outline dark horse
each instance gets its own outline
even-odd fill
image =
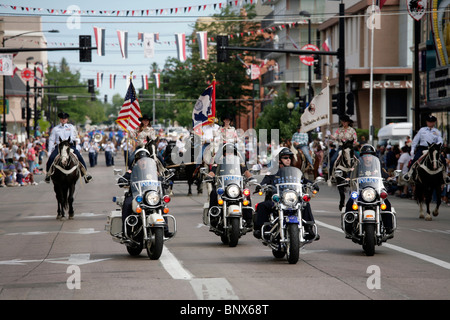
[[[173,181],[187,181],[188,185],[188,195],[192,195],[192,185],[195,183],[197,186],[197,190],[198,194],[202,194],[202,187],[200,175],[198,168],[196,171],[196,165],[194,157],[194,145],[191,137],[191,162],[187,162],[175,163],[174,159],[172,159],[172,154],[178,154],[181,159],[182,155],[176,146],[176,142],[172,141],[168,144],[163,154],[163,157],[168,169],[174,169],[174,176],[170,180],[170,193],[172,194]]]
[[[68,209],[69,219],[73,219],[74,213],[73,206],[75,187],[77,181],[80,175],[79,162],[76,155],[71,150],[71,144],[70,137],[67,141],[60,138],[60,142],[58,145],[58,154],[53,164],[53,173],[51,176],[54,186],[54,190],[56,194],[56,198],[58,203],[57,218],[59,220],[65,218],[65,210]]]
[[[334,177],[340,195],[339,210],[340,212],[345,205],[345,190],[348,185],[346,179],[350,177],[352,171],[355,167],[358,161],[354,154],[353,140],[348,140],[342,144],[342,149],[339,155],[334,164],[332,171],[332,176]],[[337,170],[341,171],[343,175],[336,175]]]
[[[432,200],[433,194],[435,191],[436,199],[436,207],[433,212],[433,216],[438,216],[439,212],[439,207],[441,203],[441,187],[444,183],[442,170],[445,170],[445,166],[441,158],[441,150],[442,144],[436,144],[434,143],[429,146],[427,154],[422,157],[414,164],[416,167],[416,174],[411,175],[412,181],[415,185],[414,196],[420,207],[420,213],[419,217],[422,219],[425,218],[426,221],[431,221],[432,217],[430,213],[430,203]],[[427,215],[424,217],[423,208],[423,204],[425,201]]]

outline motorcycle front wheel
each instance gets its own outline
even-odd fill
[[[363,249],[366,255],[369,256],[373,256],[375,253],[375,229],[376,225],[374,224],[365,224],[363,229],[364,233],[363,244]]]
[[[228,232],[228,243],[229,247],[233,247],[237,246],[239,240],[240,232],[240,219],[238,218],[230,218],[229,221],[230,222]]]
[[[287,229],[287,236],[288,240],[286,244],[287,244],[287,249],[286,251],[287,255],[287,259],[290,264],[295,264],[298,262],[299,258],[300,245],[299,232],[299,228],[298,224],[288,224]]]
[[[147,241],[146,246],[147,253],[148,257],[152,260],[158,260],[162,253],[164,240],[163,235],[164,229],[159,227],[151,230],[152,234],[152,237]]]

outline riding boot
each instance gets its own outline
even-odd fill
[[[51,176],[50,172],[47,172],[45,178],[45,180],[43,180],[47,183],[50,183]]]
[[[85,183],[89,183],[92,179],[92,177],[88,172],[87,174],[87,169],[80,163],[79,167],[82,175],[84,177]]]

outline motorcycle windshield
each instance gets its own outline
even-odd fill
[[[379,190],[382,186],[381,165],[378,157],[368,154],[370,155],[363,155],[354,171],[353,170],[352,177],[356,183],[359,189],[362,189],[369,186]]]
[[[243,179],[241,172],[240,157],[232,155],[234,156],[226,156],[223,160],[218,166],[216,170],[216,175],[223,185],[224,186],[231,184],[236,184],[241,186]]]
[[[274,180],[274,184],[275,184],[279,193],[281,193],[286,190],[294,190],[299,193],[303,192],[302,191],[302,174],[301,170],[295,167],[284,167],[279,169],[279,170],[275,176]]]
[[[132,170],[131,177],[131,189],[133,197],[135,197],[138,195],[143,195],[145,191],[150,190],[157,190],[160,186],[160,181],[158,181],[158,178],[156,162],[150,158],[142,158],[137,161]]]

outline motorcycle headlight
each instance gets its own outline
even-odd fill
[[[298,197],[295,191],[287,191],[283,193],[282,200],[285,205],[290,206],[294,206],[296,205],[298,201]]]
[[[228,186],[226,190],[227,195],[231,198],[237,198],[240,194],[240,189],[237,185],[233,184],[233,185]]]
[[[147,203],[152,206],[158,205],[160,201],[160,197],[158,193],[155,191],[150,191],[146,193],[145,196],[146,203]]]
[[[361,194],[362,198],[365,202],[371,202],[375,200],[376,196],[377,193],[376,193],[375,189],[371,188],[367,188],[363,190]]]

